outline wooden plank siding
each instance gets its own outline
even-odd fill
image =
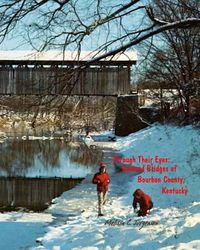
[[[130,65],[122,66],[92,66],[80,71],[75,66],[57,65],[48,66],[46,65],[2,65],[0,67],[0,95],[26,95],[43,94],[82,95],[110,95],[125,94],[129,92],[130,88]]]

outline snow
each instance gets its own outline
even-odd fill
[[[139,92],[139,101],[141,97],[142,98],[144,102],[144,103],[140,105],[140,109],[141,107],[146,108],[156,108],[160,107],[161,98],[160,89],[144,89]],[[171,103],[171,105],[175,105],[175,99],[177,102],[178,96],[178,91],[175,89],[163,89],[162,92],[162,101]]]
[[[41,61],[51,61],[49,60],[58,61],[63,61],[61,60],[68,61],[85,61],[93,59],[95,56],[100,54],[94,51],[81,51],[80,55],[75,51],[65,51],[65,52],[57,50],[43,51],[41,52],[28,50],[26,51],[0,51],[0,61],[7,60],[31,60],[36,61],[34,60]],[[116,54],[114,57],[109,57],[102,60],[121,61],[136,61],[137,59],[137,55],[136,51],[130,51],[128,52],[124,52]]]
[[[45,228],[46,232],[36,240],[40,243],[36,246],[32,245],[29,249],[40,250],[52,249],[57,250],[74,250],[82,249],[93,250],[98,249],[115,250],[119,249],[126,250],[130,249],[147,250],[153,250],[157,249],[166,250],[170,250],[174,249],[181,250],[200,249],[200,167],[199,163],[200,153],[200,131],[191,126],[183,127],[177,127],[166,125],[160,125],[157,124],[123,138],[118,138],[117,142],[113,144],[113,152],[126,158],[131,157],[138,159],[138,156],[150,157],[171,158],[168,163],[158,164],[164,166],[172,166],[177,165],[177,169],[174,173],[170,171],[166,173],[150,172],[138,173],[145,178],[154,177],[162,178],[166,175],[170,177],[177,177],[184,178],[184,184],[176,183],[138,183],[134,172],[116,172],[113,163],[113,159],[109,157],[110,151],[104,151],[104,160],[108,165],[108,171],[111,177],[111,181],[108,200],[105,206],[105,216],[101,218],[97,216],[97,199],[96,188],[91,182],[93,174],[98,170],[98,166],[93,169],[93,173],[89,173],[82,183],[78,185],[73,189],[66,192],[60,197],[55,199],[52,205],[45,211],[54,218]],[[152,197],[154,205],[150,215],[145,217],[136,217],[131,206],[133,190],[140,188]],[[168,188],[179,188],[183,187],[188,189],[188,195],[166,194],[161,194],[163,184]],[[110,223],[115,220],[115,224]],[[33,231],[33,236],[37,235]],[[144,223],[153,223],[151,225]]]
[[[33,245],[37,245],[35,239],[36,238],[45,233],[45,226],[53,220],[52,216],[49,214],[32,213],[14,212],[10,213],[1,213],[0,216],[0,226],[1,230],[0,239],[0,249],[12,250],[27,249],[33,246]]]

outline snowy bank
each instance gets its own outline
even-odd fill
[[[8,212],[6,213],[0,213],[0,226],[1,230],[0,239],[0,249],[10,250],[29,249],[34,245],[38,245],[35,240],[35,238],[37,238],[45,233],[45,229],[47,225],[48,224],[53,220],[52,216],[49,214],[18,212]]]
[[[200,131],[195,129],[190,126],[181,128],[170,126],[155,125],[151,127],[125,137],[118,140],[115,150],[119,150],[121,155],[125,158],[136,158],[134,165],[144,165],[145,172],[138,174],[144,178],[159,178],[163,181],[159,182],[138,183],[138,175],[134,176],[135,172],[115,172],[111,160],[108,171],[111,175],[111,181],[109,197],[105,210],[105,215],[102,219],[97,217],[97,200],[95,187],[91,182],[92,174],[88,175],[82,183],[72,190],[66,192],[60,197],[54,200],[55,204],[51,206],[48,210],[56,219],[47,227],[47,233],[40,240],[41,246],[31,248],[40,250],[49,249],[60,250],[77,249],[104,249],[108,250],[113,249],[137,249],[152,250],[160,249],[164,250],[175,249],[181,250],[185,249],[200,249],[200,168],[199,164],[200,156]],[[133,212],[131,204],[133,191],[139,187],[152,197],[154,206],[149,216],[142,218],[138,218]],[[139,156],[146,158],[152,158],[152,165],[160,165],[163,169],[168,167],[168,171],[162,173],[153,171],[146,172],[146,167],[147,163],[139,162]],[[168,189],[179,189],[184,188],[188,190],[188,193],[182,194],[162,193],[163,185]],[[159,159],[168,158],[169,162],[155,162],[156,155]],[[175,177],[177,182],[164,182],[164,176],[171,180]],[[172,172],[170,168],[176,166]]]

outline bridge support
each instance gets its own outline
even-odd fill
[[[148,124],[142,121],[142,120],[140,116],[138,105],[138,96],[137,94],[135,95],[129,95],[119,96],[117,99],[116,115],[115,128],[115,134],[119,136],[125,136],[129,134],[137,131],[148,126]]]

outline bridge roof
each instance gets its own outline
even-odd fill
[[[84,63],[95,58],[97,52],[85,51],[81,51],[79,58],[77,52],[73,51],[67,51],[63,52],[54,50],[50,51],[41,52],[31,51],[20,51],[12,50],[10,51],[0,51],[0,64],[34,64],[38,62],[40,64],[49,64],[47,65],[56,64],[77,64]],[[130,65],[135,64],[137,60],[137,56],[136,51],[130,51],[132,52],[127,52],[119,53],[116,55],[112,57],[106,58],[94,63],[91,64],[93,65],[97,65],[101,64],[106,65]],[[100,54],[97,55],[98,57]]]

